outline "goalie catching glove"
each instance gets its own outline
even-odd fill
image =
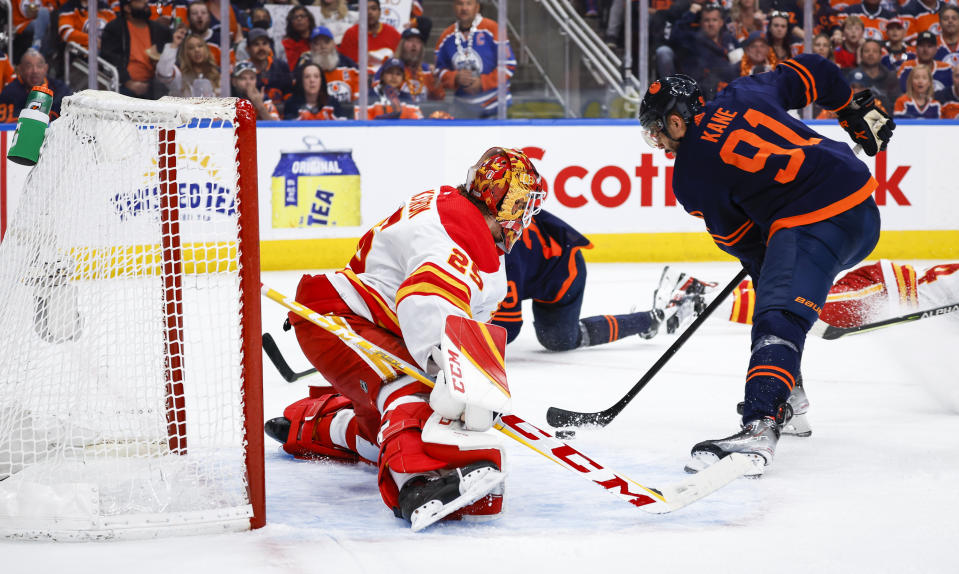
[[[483,432],[490,429],[497,414],[511,412],[511,398],[506,379],[503,359],[506,341],[506,334],[503,328],[464,318],[451,316],[447,320],[440,347],[433,350],[432,358],[440,367],[429,401],[430,407],[442,417],[452,420],[463,420],[464,429]]]
[[[870,90],[863,90],[854,94],[850,103],[843,108],[837,111],[840,126],[848,133],[854,143],[860,145],[867,155],[874,156],[880,151],[885,150],[896,126],[894,122],[882,108],[876,105],[875,98]]]

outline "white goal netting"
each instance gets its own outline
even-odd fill
[[[30,173],[0,251],[0,536],[70,539],[152,536],[159,533],[250,528],[253,512],[249,465],[263,463],[248,455],[245,408],[261,408],[258,373],[246,372],[244,359],[250,342],[244,340],[243,323],[259,313],[244,296],[244,266],[257,246],[241,242],[241,211],[257,209],[255,188],[239,190],[238,120],[233,99],[137,101],[106,92],[85,92],[64,100],[62,116],[48,128],[39,163]]]

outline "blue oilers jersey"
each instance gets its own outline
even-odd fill
[[[498,71],[498,46],[497,42],[498,24],[492,20],[477,15],[472,27],[469,32],[465,34],[458,32],[458,26],[455,22],[444,30],[435,48],[437,74],[445,88],[454,89],[456,97],[463,102],[480,107],[486,110],[495,110],[497,103]],[[455,85],[453,78],[457,70],[465,67],[481,77],[482,87],[478,93],[472,94]],[[507,40],[506,51],[506,82],[509,83],[515,70],[516,61],[511,48]],[[511,96],[507,94],[508,101]]]
[[[578,269],[575,259],[576,253],[581,249],[588,249],[593,246],[588,239],[559,218],[544,210],[534,216],[530,225],[505,257],[505,264],[507,280],[507,295],[492,318],[492,322],[507,329],[509,342],[513,340],[522,326],[522,301],[529,299],[548,304],[558,302],[568,293],[583,289],[586,275]]]
[[[786,112],[815,102],[829,110],[839,110],[851,102],[852,91],[838,67],[815,54],[804,54],[783,62],[771,72],[739,78],[728,85],[690,124],[677,153],[673,174],[673,192],[687,212],[703,219],[715,243],[723,250],[740,259],[756,278],[763,259],[766,243],[777,230],[821,221],[854,207],[869,197],[877,185],[866,165],[858,159],[848,144],[826,139]]]

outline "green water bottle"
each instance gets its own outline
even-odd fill
[[[12,161],[21,165],[32,166],[37,163],[46,128],[49,123],[49,116],[53,99],[53,92],[45,86],[39,85],[33,87],[19,116],[16,130],[13,136],[8,158]]]

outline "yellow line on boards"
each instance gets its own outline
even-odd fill
[[[589,234],[588,238],[594,243],[594,249],[582,251],[587,261],[600,262],[734,261],[732,257],[719,250],[706,233],[678,233]],[[263,270],[335,269],[344,267],[354,255],[358,238],[331,238],[295,240],[261,240],[261,264]],[[959,230],[932,230],[928,231],[882,231],[877,249],[867,258],[908,259],[959,259]]]

